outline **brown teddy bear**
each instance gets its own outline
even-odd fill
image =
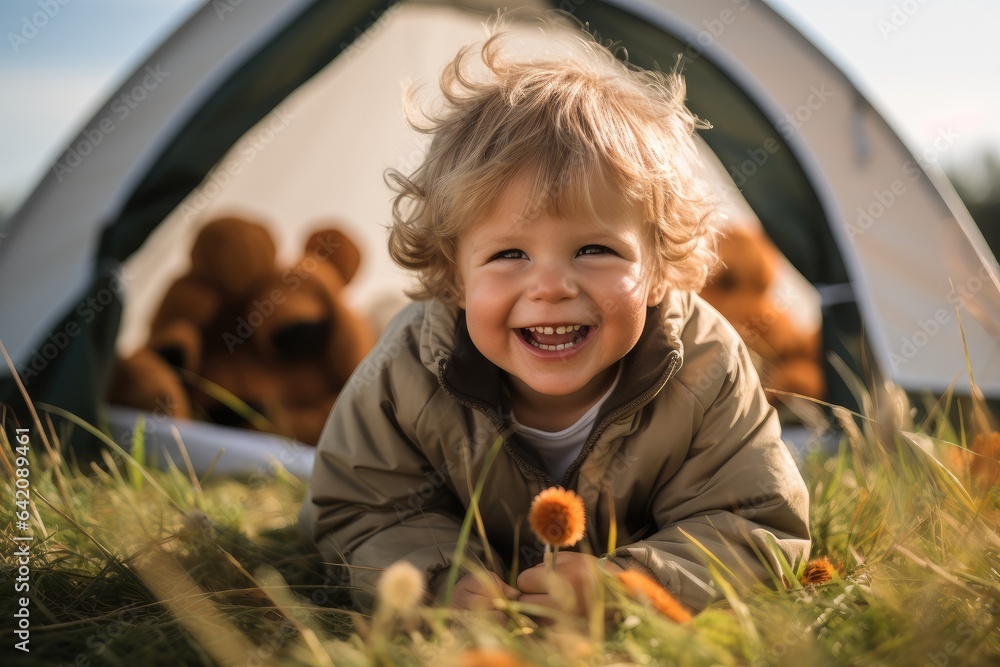
[[[701,293],[737,330],[758,359],[762,383],[767,388],[823,399],[826,392],[825,376],[823,371],[820,332],[804,330],[789,317],[788,312],[795,304],[774,295],[772,288],[777,276],[779,252],[762,232],[738,227],[730,229],[720,242],[719,253],[723,267],[714,274]],[[775,395],[769,392],[768,396],[774,403]]]
[[[315,444],[334,402],[350,374],[371,347],[374,339],[365,321],[346,306],[340,294],[360,265],[360,253],[354,243],[335,228],[317,231],[308,239],[302,259],[284,271],[275,264],[276,248],[265,227],[237,217],[213,220],[201,230],[191,251],[191,269],[171,285],[153,319],[147,346],[116,366],[108,396],[110,402],[183,418],[198,418],[228,425],[249,426]]]

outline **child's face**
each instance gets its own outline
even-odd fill
[[[462,286],[460,304],[466,311],[470,338],[483,355],[514,378],[514,387],[550,396],[592,398],[597,383],[605,387],[615,375],[608,370],[634,346],[644,328],[646,309],[663,299],[665,288],[650,286],[655,270],[648,243],[644,239],[639,212],[612,196],[596,197],[599,220],[580,215],[556,219],[543,210],[525,220],[527,181],[523,178],[513,181],[490,216],[460,234],[457,241],[457,267]]]

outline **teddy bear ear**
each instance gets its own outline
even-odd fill
[[[244,298],[275,270],[276,246],[268,229],[262,224],[230,215],[210,221],[200,231],[191,250],[191,273],[223,293],[226,299]]]
[[[360,264],[361,258],[360,251],[351,239],[337,229],[327,229],[314,232],[307,241],[305,249],[307,256],[312,256],[321,261],[328,261],[337,268],[343,278],[345,285],[353,278]]]

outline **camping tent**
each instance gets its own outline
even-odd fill
[[[440,68],[459,46],[483,36],[481,24],[495,9],[491,2],[390,2],[370,0],[287,0],[264,3],[217,0],[204,5],[141,65],[74,139],[30,197],[3,225],[8,236],[0,246],[0,335],[34,400],[59,406],[97,424],[114,349],[132,347],[142,338],[144,317],[170,277],[182,269],[192,231],[212,214],[238,207],[273,220],[288,254],[313,227],[338,218],[361,240],[367,259],[354,294],[356,304],[392,299],[406,279],[389,264],[383,245],[390,196],[381,179],[384,167],[412,168],[420,156],[421,140],[406,128],[399,111],[401,77],[433,83]],[[1000,286],[995,259],[930,155],[913,155],[838,69],[766,4],[755,0],[563,0],[557,5],[607,39],[621,43],[639,66],[670,68],[682,55],[692,111],[715,125],[701,136],[780,249],[824,297],[824,346],[856,364],[861,354],[861,333],[883,375],[909,390],[943,391],[966,370],[960,324],[978,385],[990,396],[1000,396]],[[6,368],[0,378],[1,400],[17,405],[18,391]],[[542,9],[556,3],[523,2]]]

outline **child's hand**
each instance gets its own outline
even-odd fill
[[[594,590],[598,584],[601,566],[595,556],[574,552],[560,552],[555,555],[554,568],[543,563],[522,572],[516,582],[521,591],[520,602],[547,607],[582,617],[586,616]],[[603,564],[603,570],[612,573],[622,572],[621,568],[608,561]]]
[[[451,603],[452,608],[486,612],[491,619],[502,625],[506,623],[507,617],[503,612],[498,610],[493,601],[500,599],[517,600],[520,595],[520,591],[506,584],[493,572],[482,574],[468,574],[459,579],[455,586],[452,596]]]

